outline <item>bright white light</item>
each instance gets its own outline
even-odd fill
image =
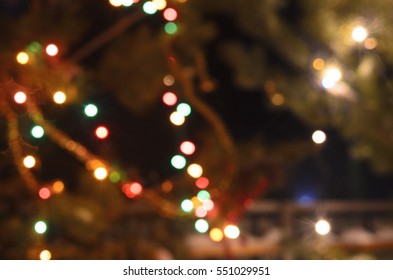
[[[52,256],[50,251],[48,250],[43,250],[42,252],[41,250],[40,256],[40,260],[50,260]]]
[[[186,164],[186,160],[183,156],[179,155],[176,155],[172,157],[171,162],[172,166],[177,169],[182,169],[184,168]]]
[[[34,230],[39,234],[42,234],[46,232],[47,228],[47,227],[46,223],[42,221],[38,221],[34,226]]]
[[[14,98],[15,102],[19,104],[22,104],[26,102],[27,98],[26,94],[23,92],[17,92],[16,94],[15,92]]]
[[[121,0],[109,0],[109,2],[112,6],[116,7],[120,7],[121,6],[123,1]]]
[[[55,56],[57,55],[59,50],[58,51],[58,47],[54,44],[49,44],[46,48],[46,53],[50,56]]]
[[[98,180],[103,180],[107,177],[108,173],[106,168],[102,167],[97,167],[99,168],[95,169],[94,173],[94,177]]]
[[[321,144],[325,142],[326,140],[326,135],[323,131],[319,130],[315,131],[312,135],[312,140],[317,144]]]
[[[321,235],[325,235],[329,233],[331,228],[329,222],[328,222],[325,220],[319,220],[315,225],[315,229],[317,233]]]
[[[367,30],[363,27],[361,26],[359,26],[355,28],[354,29],[352,32],[352,37],[354,41],[359,42],[359,43],[364,41],[367,38],[368,34]]]
[[[66,100],[67,97],[66,96],[64,92],[60,91],[54,93],[53,98],[54,102],[58,104],[63,104]]]
[[[31,169],[29,168],[33,168],[36,164],[36,160],[33,156],[29,155],[27,156],[23,159],[23,163],[25,167]]]
[[[185,116],[182,114],[176,111],[174,112],[170,115],[170,120],[173,124],[177,126],[182,126],[180,125],[184,124],[185,120]]]
[[[89,104],[85,107],[84,111],[86,115],[86,116],[91,117],[92,117],[96,116],[98,112],[98,108],[93,104]]]
[[[148,1],[143,5],[143,9],[145,13],[149,14],[153,14],[157,12],[157,7],[153,2],[149,1]]]
[[[232,239],[237,239],[239,237],[240,233],[240,231],[238,227],[234,225],[227,225],[224,229],[224,233],[227,238]]]
[[[128,7],[132,6],[134,2],[133,0],[123,0],[122,3],[123,6]]]
[[[209,225],[207,221],[203,219],[199,219],[195,222],[195,226],[194,224],[196,230],[200,233],[204,233],[208,231],[209,227]]]
[[[322,81],[322,86],[327,89],[334,87],[337,82],[341,80],[342,76],[342,75],[341,71],[337,68],[333,67],[335,68],[329,68],[324,74]]]
[[[40,126],[34,126],[31,131],[32,136],[35,138],[39,138],[43,137],[44,133],[44,129]]]

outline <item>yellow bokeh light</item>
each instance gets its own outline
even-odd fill
[[[52,256],[50,251],[48,250],[45,250],[41,251],[39,258],[40,256],[40,260],[50,260]]]
[[[65,93],[61,91],[58,91],[53,94],[53,99],[55,103],[59,104],[63,104],[66,100],[66,98],[67,98]]]
[[[318,58],[314,59],[314,60],[312,65],[314,69],[319,71],[323,69],[325,66],[325,61],[321,58]]]
[[[212,228],[209,234],[209,235],[212,240],[216,242],[220,242],[223,239],[224,235],[221,229],[217,228]]]
[[[179,126],[183,124],[184,124],[185,120],[185,116],[182,114],[176,111],[174,112],[170,115],[170,120],[174,125]]]
[[[89,160],[86,164],[86,168],[89,170],[95,170],[100,167],[105,167],[104,163],[101,163],[103,162],[97,159],[91,159],[93,160]]]
[[[190,176],[194,178],[198,178],[202,176],[203,172],[203,168],[198,164],[194,164],[196,163],[192,164],[187,168],[187,172]]]
[[[36,160],[33,156],[29,155],[27,156],[23,159],[23,163],[25,167],[31,169],[29,168],[33,168],[36,164]]]
[[[29,60],[29,55],[25,52],[19,52],[16,57],[17,62],[21,64],[27,64]]]
[[[94,177],[98,180],[103,180],[108,176],[108,172],[106,168],[102,167],[98,167],[100,168],[95,169],[94,173]]]
[[[195,196],[191,198],[191,200],[193,204],[194,209],[196,209],[204,204]]]
[[[284,104],[285,99],[283,95],[279,93],[275,93],[272,97],[271,100],[272,104],[276,106],[280,106]]]
[[[152,0],[152,1],[155,5],[157,9],[158,10],[162,10],[166,8],[167,4],[166,0]]]
[[[112,6],[116,7],[120,7],[122,5],[123,1],[121,0],[109,0],[109,2]]]
[[[64,183],[62,181],[58,180],[59,181],[55,181],[52,186],[54,192],[57,193],[61,193],[64,189]]]

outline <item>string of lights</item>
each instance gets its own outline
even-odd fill
[[[165,75],[162,81],[167,90],[162,94],[162,103],[169,108],[173,109],[169,116],[169,121],[177,128],[187,124],[187,118],[192,114],[194,109],[205,112],[226,149],[230,158],[226,173],[225,183],[218,186],[212,186],[210,180],[201,164],[190,160],[191,156],[198,152],[198,148],[194,141],[187,138],[182,139],[178,147],[178,152],[172,156],[169,164],[177,170],[186,172],[194,181],[195,187],[194,196],[185,198],[178,203],[173,203],[157,193],[144,187],[141,182],[133,181],[123,176],[126,172],[118,168],[113,167],[106,160],[91,152],[83,145],[76,141],[45,119],[34,97],[37,91],[26,92],[26,88],[14,83],[0,85],[0,111],[6,118],[8,125],[8,143],[11,149],[18,171],[28,187],[37,194],[40,199],[47,200],[53,195],[60,195],[66,188],[65,184],[59,179],[53,182],[41,184],[36,178],[32,170],[40,163],[37,155],[25,153],[21,145],[21,139],[15,106],[24,107],[35,124],[30,131],[31,135],[37,139],[47,136],[82,162],[98,181],[107,180],[119,185],[121,190],[128,199],[142,198],[146,200],[173,217],[184,215],[193,216],[195,230],[200,233],[208,233],[211,239],[216,242],[222,241],[224,237],[234,240],[240,236],[240,230],[238,226],[225,220],[223,224],[216,223],[209,215],[216,206],[215,199],[224,193],[228,188],[236,172],[236,151],[231,138],[216,116],[193,93],[189,93],[187,82],[182,81],[182,76],[184,71],[173,56],[169,56],[169,63],[174,73]],[[317,57],[310,62],[317,85],[327,93],[335,96],[353,100],[355,92],[346,80],[346,72],[343,65],[334,58],[327,58]],[[177,34],[179,27],[176,21],[180,15],[175,7],[169,7],[165,0],[157,0],[147,1],[142,4],[139,0],[109,0],[110,5],[117,8],[122,7],[127,8],[139,4],[147,15],[153,15],[160,11],[165,21],[163,30],[169,37]],[[50,43],[43,47],[39,42],[33,42],[24,49],[16,54],[16,62],[28,70],[34,71],[34,65],[40,62],[37,54],[43,54],[51,58],[56,58],[61,52],[61,48],[54,43]],[[377,39],[370,37],[366,28],[360,24],[352,28],[351,36],[353,41],[357,46],[361,45],[367,50],[374,50],[377,46]],[[61,88],[50,93],[55,106],[66,106],[69,99],[66,91]],[[107,141],[111,131],[109,126],[99,124],[95,129],[93,135],[101,141]],[[82,113],[91,120],[101,113],[96,104],[90,103],[85,105]],[[315,231],[321,235],[327,235],[332,227],[327,220],[322,219],[315,224]],[[312,141],[317,145],[323,144],[327,139],[326,132],[317,129],[311,136]],[[38,220],[34,225],[34,231],[39,235],[44,235],[49,227],[44,220]],[[181,101],[174,87],[179,76],[185,95],[191,104]],[[40,259],[45,260],[53,258],[49,249],[43,248],[39,255]],[[283,104],[283,96],[272,93],[272,104],[279,105]],[[240,214],[244,209],[243,205],[233,211]],[[179,3],[186,2],[178,0]]]

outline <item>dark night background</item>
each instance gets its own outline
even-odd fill
[[[390,46],[389,28],[385,27],[391,20],[386,14],[391,4],[385,1],[367,13],[372,1],[363,0],[357,8],[349,1],[276,1],[172,0],[167,3],[178,11],[178,32],[173,35],[165,34],[163,27],[166,23],[160,12],[150,16],[143,12],[141,0],[130,7],[113,7],[106,1],[81,1],[75,4],[60,0],[44,1],[0,0],[0,60],[1,64],[0,81],[6,89],[6,82],[12,79],[24,86],[38,89],[34,94],[46,120],[122,172],[121,184],[129,180],[140,182],[145,189],[164,197],[175,205],[187,195],[194,192],[193,183],[183,170],[177,170],[170,165],[172,156],[178,152],[179,144],[186,139],[194,142],[198,149],[187,160],[201,163],[218,194],[215,198],[222,209],[211,221],[220,221],[243,215],[248,200],[256,202],[272,201],[285,203],[289,201],[305,205],[327,201],[359,202],[390,201],[392,197],[393,169],[393,123],[391,90],[393,55]],[[184,237],[188,232],[173,219],[168,223],[160,211],[147,219],[142,215],[129,222],[127,206],[143,204],[143,200],[127,200],[109,191],[90,191],[97,186],[119,187],[115,183],[96,182],[86,170],[86,162],[79,160],[48,135],[36,140],[29,132],[34,123],[29,112],[11,102],[8,90],[3,90],[0,96],[0,200],[5,206],[0,209],[1,227],[6,228],[10,217],[19,217],[22,211],[25,219],[34,220],[20,204],[26,204],[37,213],[46,213],[53,221],[53,229],[47,242],[57,248],[74,248],[63,258],[95,258],[96,255],[83,255],[87,248],[97,248],[98,239],[113,243],[114,258],[144,258],[150,239],[162,245],[170,239],[175,257],[182,258],[172,234]],[[11,151],[5,109],[10,107],[18,116],[23,152],[35,152],[39,158],[39,168],[32,172],[39,183],[44,185],[59,179],[63,180],[68,193],[64,200],[56,197],[58,205],[50,200],[47,207],[33,194],[26,194],[25,182],[16,167],[19,159]],[[227,128],[238,154],[236,175],[228,183],[228,189],[222,188],[221,177],[225,177],[230,160],[206,113],[196,109],[185,92],[185,84],[170,66],[171,57],[167,49],[172,51],[199,99],[221,118],[222,125]],[[323,57],[327,65],[332,61],[343,68],[343,81],[356,95],[354,101],[336,96],[321,86],[319,73],[310,66],[316,57]],[[68,229],[81,221],[70,220],[66,226],[60,222],[66,215],[63,211],[76,203],[103,217],[104,225],[92,222],[93,232],[98,234],[90,240],[82,238],[85,223],[78,232]],[[25,68],[15,62],[15,54],[35,40],[43,45],[53,41],[59,45],[61,56],[51,59],[40,53],[35,62]],[[370,33],[379,42],[375,50],[363,50],[360,45],[353,46],[344,39],[356,20],[369,23]],[[174,108],[163,105],[162,94],[167,91],[176,92],[180,102],[189,102],[193,111],[183,126],[174,126],[168,119]],[[122,20],[133,17],[134,21],[99,46],[77,61],[73,55]],[[52,89],[59,85],[77,93],[65,105],[55,105],[50,101]],[[117,239],[131,232],[134,239],[147,241],[134,253],[120,251]],[[109,127],[109,138],[102,140],[94,138],[94,130],[99,124]],[[84,105],[94,103],[100,109],[96,118],[83,116]],[[4,258],[25,258],[19,253],[2,244],[0,254]],[[326,133],[327,141],[320,145],[313,143],[311,135],[318,128]],[[4,245],[15,232],[22,232],[19,219],[15,218],[18,225],[0,238]],[[177,80],[173,86],[164,86],[161,78],[172,73]],[[175,190],[168,194],[159,189],[164,182],[171,182]],[[279,93],[284,104],[274,104],[271,97]],[[23,191],[25,196],[19,200],[10,187]],[[268,183],[266,189],[262,189],[265,178]],[[114,214],[106,212],[114,206]],[[163,202],[153,202],[160,208]],[[107,229],[114,223],[117,229]],[[77,252],[78,245],[85,249]],[[200,67],[200,60],[207,68]],[[385,24],[379,25],[377,19]]]

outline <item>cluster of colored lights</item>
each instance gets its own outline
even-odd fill
[[[349,86],[343,81],[343,72],[341,68],[337,63],[327,61],[319,56],[312,61],[312,68],[318,72],[318,79],[319,83],[325,90],[333,95],[337,96],[341,96],[345,98],[352,99],[353,92]],[[367,29],[361,25],[353,27],[350,35],[354,43],[358,45],[363,45],[364,48],[368,50],[374,50],[377,46],[377,42],[375,38],[369,37],[369,33]],[[312,139],[314,143],[318,144],[322,144],[326,141],[327,137],[324,131],[318,130],[312,134]]]
[[[19,64],[24,65],[37,61],[38,57],[42,57],[39,55],[42,51],[48,57],[56,57],[59,53],[59,47],[55,44],[51,43],[47,45],[43,48],[41,44],[37,42],[32,42],[27,46],[25,51],[22,51],[16,54],[16,60]],[[65,103],[67,99],[66,93],[60,90],[53,92],[52,96],[53,102],[60,105]],[[14,101],[18,104],[24,104],[27,100],[27,94],[21,91],[17,91],[14,96]]]
[[[144,12],[148,15],[155,15],[158,11],[162,11],[163,18],[168,22],[164,25],[164,29],[167,34],[172,35],[176,33],[178,29],[178,27],[175,21],[178,17],[178,13],[175,8],[167,7],[168,4],[166,0],[150,0],[152,1],[147,1],[143,4],[142,8]],[[140,0],[109,0],[110,4],[115,7],[122,7],[120,6],[129,7],[136,3]],[[186,1],[178,1],[182,3]]]
[[[136,182],[131,182],[133,183],[127,183],[123,184],[122,189],[123,193],[129,198],[134,198],[142,193],[143,189],[143,187],[140,183]]]
[[[187,166],[187,161],[186,156],[190,156],[194,154],[196,150],[195,144],[188,140],[184,140],[179,146],[180,154],[174,155],[171,160],[171,165],[175,168],[181,170],[185,168],[189,176],[195,179],[195,185],[198,190],[197,194],[193,197],[184,199],[180,204],[181,210],[186,213],[193,213],[197,219],[194,224],[195,230],[200,233],[207,233],[210,228],[209,222],[206,219],[210,211],[214,209],[214,203],[208,190],[207,189],[210,183],[208,178],[203,176],[203,170],[202,166],[196,163],[192,163]],[[163,94],[162,99],[163,102],[166,106],[171,107],[176,106],[176,110],[170,116],[170,120],[174,125],[179,126],[185,122],[185,118],[191,114],[192,110],[190,105],[182,102],[178,104],[178,97],[173,91],[168,91]],[[209,236],[213,241],[217,242],[221,241],[224,237],[231,239],[235,239],[241,234],[239,229],[236,225],[229,224],[222,229],[215,227],[210,230]],[[166,75],[163,80],[164,85],[169,87],[175,84],[175,78],[171,75]]]
[[[313,69],[319,72],[319,83],[326,91],[334,95],[340,96],[339,95],[350,98],[351,91],[349,86],[344,82],[342,81],[343,77],[343,72],[337,63],[330,63],[319,57],[313,60],[312,65]],[[369,37],[369,32],[363,25],[359,25],[352,28],[351,37],[353,41],[357,46],[361,45],[367,50],[374,50],[377,46],[377,41],[375,38]],[[320,219],[315,223],[314,228],[316,233],[322,236],[329,234],[331,227],[330,223],[324,219]],[[315,144],[323,144],[327,138],[326,134],[321,130],[315,130],[312,135],[312,139]]]
[[[43,235],[47,230],[47,225],[45,221],[39,220],[34,224],[34,231],[39,235]],[[50,251],[46,249],[45,249],[40,252],[39,257],[40,260],[50,260],[52,257],[52,255]]]
[[[123,6],[125,7],[129,7],[133,5],[133,4],[139,2],[136,0],[109,0],[109,2],[112,6],[117,7]]]
[[[214,210],[214,203],[208,190],[209,182],[209,178],[203,177],[203,169],[201,165],[197,163],[187,164],[187,157],[193,155],[197,149],[195,145],[192,141],[186,140],[179,144],[179,154],[172,157],[171,162],[172,166],[177,169],[186,169],[189,176],[195,179],[195,185],[198,190],[196,195],[189,199],[184,200],[181,204],[181,209],[187,213],[193,213],[197,219],[195,222],[195,229],[201,233],[205,233],[209,231],[210,227],[209,222],[205,219],[210,211]],[[144,3],[143,10],[148,14],[153,14],[158,11],[162,11],[162,15],[167,22],[165,26],[166,33],[173,34],[177,32],[177,26],[174,21],[178,18],[178,12],[173,8],[168,8],[166,0],[152,0]],[[170,114],[170,119],[171,123],[177,126],[183,125],[192,112],[192,108],[189,104],[182,102],[178,103],[178,98],[175,93],[167,91],[163,96],[163,102],[168,106],[175,106],[175,111]],[[36,42],[32,42],[25,50],[17,54],[16,59],[19,64],[24,65],[36,61],[36,53],[41,51],[49,57],[56,57],[59,53],[58,45],[50,44],[44,47]],[[90,158],[91,160],[85,160],[87,169],[91,171],[96,179],[100,181],[104,180],[108,178],[112,183],[124,182],[124,176],[121,172],[113,170],[99,160]],[[223,237],[232,238],[237,238],[240,233],[239,229],[233,225],[228,225],[222,229],[216,228],[210,229],[210,236],[213,241],[220,241]],[[43,200],[48,200],[54,195],[62,193],[64,189],[64,183],[59,180],[51,184],[48,184],[38,189],[38,196]],[[137,182],[127,182],[122,184],[122,190],[126,197],[132,199],[142,194],[143,190],[143,186]],[[30,131],[32,137],[39,139],[50,133],[50,129],[44,125],[34,125]],[[67,102],[67,95],[62,89],[53,92],[52,97],[53,102],[60,105]],[[21,91],[17,91],[13,97],[16,104],[32,103],[29,99],[29,95]],[[30,169],[36,167],[38,161],[34,155],[26,155],[23,159],[23,164],[25,168]],[[103,140],[107,138],[109,134],[109,130],[106,126],[100,125],[93,132],[98,139]],[[89,118],[97,117],[98,111],[97,105],[92,104],[87,104],[84,108],[84,114]],[[117,7],[122,6],[128,7],[140,1],[134,0],[109,0],[110,4]],[[37,234],[42,235],[46,233],[47,229],[47,225],[45,221],[40,220],[35,223],[34,230]],[[47,249],[40,251],[39,258],[42,260],[48,260],[52,258],[52,253]],[[175,78],[171,75],[164,76],[163,83],[169,87],[175,84]],[[79,147],[74,141],[68,141],[69,150],[72,150],[71,146]],[[169,191],[173,188],[172,184],[165,184],[165,190]]]
[[[54,194],[59,194],[63,192],[64,188],[64,184],[61,180],[57,180],[50,185],[40,188],[38,192],[39,197],[43,200],[47,200],[48,199]],[[39,220],[35,222],[34,227],[34,231],[39,235],[43,235],[47,232],[48,228],[48,226],[46,222],[42,220]],[[45,249],[40,252],[39,257],[40,260],[49,260],[52,258],[52,254],[49,250]]]
[[[326,61],[322,58],[319,57],[314,59],[312,63],[312,67],[316,70],[320,72],[319,80],[322,87],[332,93],[338,90],[339,86],[340,86],[343,75],[341,68],[337,63],[330,63]],[[377,47],[377,43],[376,39],[369,37],[369,34],[367,30],[364,26],[358,25],[352,29],[351,36],[352,40],[357,44],[362,44],[366,50],[371,50]]]
[[[42,50],[44,48],[38,42],[32,42],[31,44],[26,47],[26,50],[18,52],[16,56],[16,60],[19,64],[23,65],[27,64],[33,60],[35,59],[35,54]],[[54,57],[58,55],[59,51],[59,50],[58,46],[52,43],[49,43],[44,49],[44,53],[48,56],[50,57]]]

